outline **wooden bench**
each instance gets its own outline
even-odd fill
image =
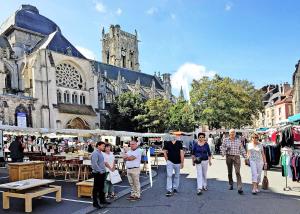
[[[82,195],[83,196],[91,197],[92,196],[93,186],[94,184],[93,179],[90,179],[85,181],[79,182],[76,184],[77,188],[77,192],[79,199]]]
[[[32,199],[38,197],[40,197],[47,194],[55,192],[56,194],[56,202],[60,202],[61,200],[61,186],[49,185],[49,183],[53,183],[55,181],[50,180],[38,179],[27,179],[29,180],[24,180],[22,181],[9,183],[0,185],[1,188],[5,188],[9,190],[5,192],[3,192],[3,209],[9,209],[10,207],[10,197],[15,198],[21,198],[25,199],[25,212],[32,212]]]

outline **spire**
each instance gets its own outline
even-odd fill
[[[140,78],[139,76],[136,82],[136,86],[140,86]]]
[[[181,87],[178,99],[183,100],[185,100],[182,86]]]
[[[118,74],[117,81],[120,82],[122,81],[122,78],[120,70],[119,69]]]
[[[152,79],[151,89],[150,93],[150,97],[151,99],[155,99],[156,92],[156,88],[154,79]]]

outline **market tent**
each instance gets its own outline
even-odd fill
[[[166,137],[170,135],[166,133],[147,133],[129,132],[125,131],[103,130],[98,129],[92,130],[70,129],[58,129],[36,128],[24,128],[16,126],[2,125],[0,125],[0,130],[2,130],[8,132],[12,132],[26,134],[38,134],[46,136],[59,135],[70,135],[86,137],[95,136],[116,136],[123,137],[121,136],[136,137]]]
[[[289,122],[291,122],[300,121],[300,113],[298,114],[296,114],[292,116],[288,117]]]
[[[170,132],[170,134],[178,136],[190,136],[194,133],[190,133],[179,131],[172,131],[174,132]]]

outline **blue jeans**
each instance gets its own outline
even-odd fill
[[[167,191],[172,191],[174,189],[178,190],[180,177],[180,164],[175,164],[168,160],[167,163],[166,167],[167,171]],[[173,170],[175,171],[174,180],[173,182]]]

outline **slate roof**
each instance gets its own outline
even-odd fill
[[[23,29],[32,31],[41,34],[45,37],[29,52],[37,51],[36,50],[44,48],[58,52],[63,54],[67,54],[67,48],[70,47],[72,51],[72,56],[86,59],[62,34],[60,28],[52,21],[44,16],[40,15],[38,10],[36,7],[29,5],[22,5],[21,9],[18,10],[1,25],[0,30],[0,34],[7,33],[11,28],[18,27]]]
[[[86,59],[68,40],[64,37],[60,31],[56,31],[47,36],[38,43],[30,52],[33,52],[40,49],[46,49],[55,51],[63,54],[67,54],[67,48],[71,47],[72,55],[73,56],[81,58]]]
[[[48,35],[55,31],[57,29],[60,31],[59,27],[52,21],[44,16],[40,15],[38,10],[36,7],[29,5],[22,5],[21,9],[18,10],[1,25],[0,30],[0,34],[1,34],[7,30],[12,26],[20,27],[21,28],[39,33],[44,35]]]
[[[95,61],[94,62],[96,71],[100,70],[101,74],[104,74],[106,70],[107,77],[110,79],[117,80],[119,71],[121,76],[125,78],[125,83],[134,84],[135,84],[139,77],[141,86],[151,88],[152,84],[152,80],[154,80],[156,89],[164,90],[163,85],[152,75],[131,70],[103,63]]]

